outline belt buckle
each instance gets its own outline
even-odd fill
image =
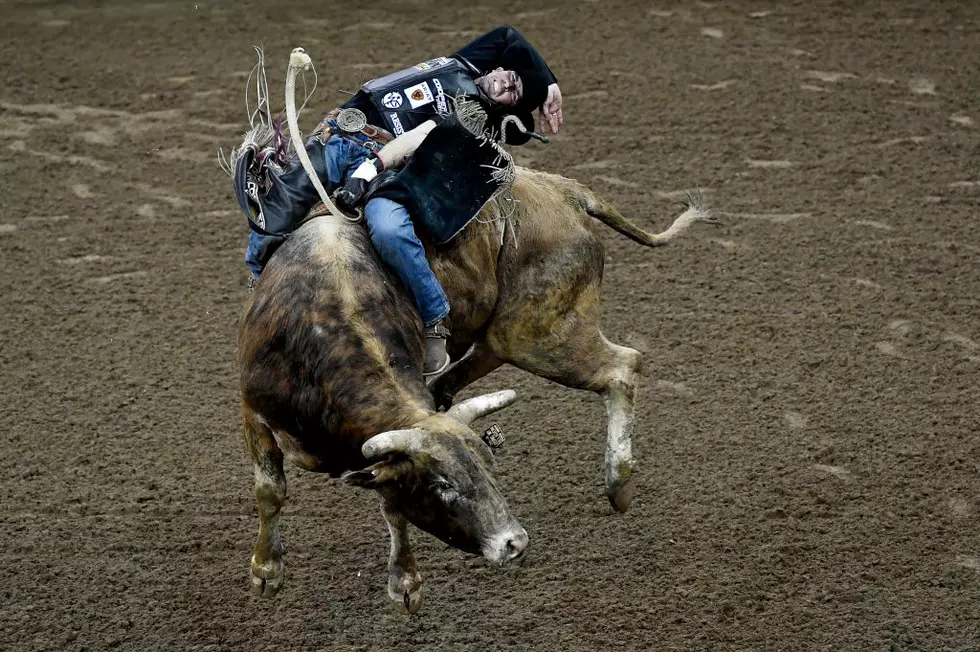
[[[349,134],[353,134],[364,131],[367,126],[366,116],[363,111],[352,107],[348,107],[340,111],[336,118],[336,123],[339,129]]]

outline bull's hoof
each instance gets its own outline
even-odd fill
[[[256,597],[270,598],[276,595],[281,588],[284,580],[283,565],[281,561],[271,561],[264,564],[258,564],[253,557],[251,568],[251,591]]]
[[[606,494],[613,508],[622,514],[628,511],[634,498],[635,483],[634,472],[634,462],[630,461],[617,464],[612,478],[607,479],[607,485]]]
[[[412,615],[418,612],[423,605],[422,584],[420,576],[416,574],[412,577],[403,576],[399,578],[392,574],[389,579],[388,586],[388,594],[394,609],[403,615]]]
[[[607,496],[613,508],[621,513],[625,513],[630,507],[634,497],[634,481],[631,477],[625,484],[621,484],[607,489]]]

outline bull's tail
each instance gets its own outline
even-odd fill
[[[643,230],[623,216],[617,209],[580,185],[581,192],[578,198],[587,214],[601,221],[613,229],[638,243],[652,247],[665,245],[685,231],[693,224],[699,222],[717,224],[718,220],[707,206],[700,191],[687,191],[684,202],[686,209],[664,232],[653,234]]]

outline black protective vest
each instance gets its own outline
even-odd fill
[[[435,116],[445,117],[453,111],[451,100],[459,96],[475,99],[480,98],[480,91],[473,79],[473,71],[457,59],[446,57],[439,57],[416,65],[404,70],[367,82],[360,90],[380,115],[386,128],[396,136],[406,132]]]

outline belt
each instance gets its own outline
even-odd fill
[[[391,133],[384,129],[369,124],[365,124],[359,129],[351,131],[340,128],[337,122],[338,117],[344,109],[338,107],[329,111],[311,136],[318,137],[323,145],[331,134],[346,138],[351,138],[360,144],[376,152],[389,142],[395,138]],[[366,142],[357,136],[363,137]]]

